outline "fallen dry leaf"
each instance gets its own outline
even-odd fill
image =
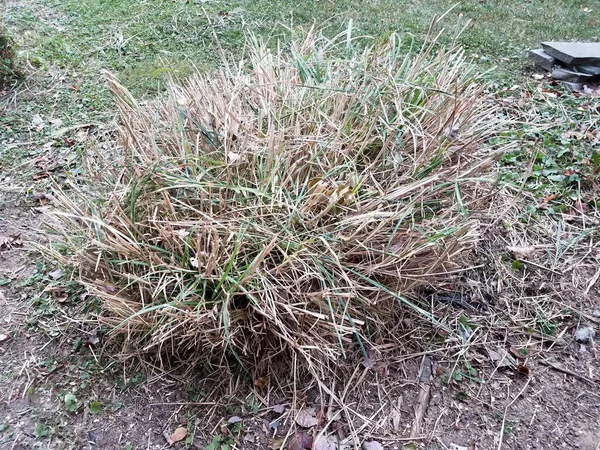
[[[254,385],[260,389],[265,389],[268,385],[268,381],[266,377],[260,377],[255,380]]]
[[[288,445],[288,450],[301,450],[312,449],[312,437],[308,433],[304,432],[296,432],[292,437]]]
[[[242,421],[243,420],[241,417],[237,416],[233,416],[228,419],[227,423],[231,425],[232,424],[238,423]]]
[[[95,332],[89,336],[86,341],[86,344],[90,347],[96,346],[100,341],[100,339],[96,332]]]
[[[520,260],[526,260],[530,258],[536,249],[534,246],[522,246],[524,247],[516,246],[510,246],[506,248],[514,255],[514,257]]]
[[[306,408],[299,411],[298,412],[295,418],[296,423],[302,427],[309,428],[318,425],[319,421],[316,416],[316,412],[315,408],[309,407],[311,408]]]
[[[565,132],[560,135],[561,137],[562,138],[566,140],[573,138],[580,140],[584,137],[584,134],[580,132],[576,131],[569,131]]]
[[[384,449],[382,445],[382,444],[377,441],[367,441],[369,442],[364,442],[362,448],[364,450],[382,450]]]
[[[328,421],[337,421],[341,419],[341,410],[337,410],[333,408],[328,408],[327,411],[326,417]]]
[[[43,171],[33,175],[32,179],[35,181],[42,179],[47,178],[50,176],[49,172],[45,171]]]
[[[9,336],[6,334],[0,334],[0,342],[2,342],[8,340]]]
[[[488,355],[491,361],[492,361],[496,364],[498,368],[509,367],[516,367],[516,361],[510,356],[506,350],[498,348],[500,349],[487,349]]]
[[[56,270],[49,272],[48,275],[54,280],[56,280],[60,278],[64,275],[64,271],[60,269],[56,269]]]
[[[268,447],[272,450],[280,450],[282,447],[284,442],[284,438],[278,438],[280,437],[276,438],[271,438],[267,441],[269,442]]]
[[[516,370],[516,374],[521,376],[528,377],[530,373],[530,368],[523,364],[519,364]]]
[[[31,124],[32,126],[31,128],[35,129],[37,131],[41,131],[44,127],[45,125],[44,120],[39,114],[35,114],[32,118]]]
[[[312,446],[312,450],[337,450],[338,446],[338,440],[333,436],[320,436],[315,441]]]
[[[325,408],[322,408],[316,412],[316,417],[318,421],[318,425],[320,425],[325,422],[327,416],[327,412]]]
[[[279,405],[275,405],[272,407],[272,411],[278,414],[282,414],[285,412],[285,408],[286,409],[284,404],[277,404]]]
[[[178,427],[170,436],[170,438],[172,442],[178,442],[182,440],[186,437],[188,432],[186,428],[184,427]]]

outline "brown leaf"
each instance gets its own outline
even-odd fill
[[[182,440],[187,436],[188,432],[186,428],[184,427],[179,427],[171,434],[170,438],[172,442],[178,442]]]
[[[254,381],[254,385],[260,389],[266,389],[266,388],[268,385],[268,381],[266,377],[259,377]]]
[[[63,302],[67,301],[68,297],[67,293],[63,292],[62,294],[57,294],[55,298],[56,301],[60,303],[65,303]]]
[[[43,172],[38,172],[37,174],[33,175],[32,179],[34,180],[38,180],[47,178],[51,175],[46,171],[41,171]]]
[[[292,437],[288,445],[288,450],[301,450],[312,449],[312,437],[308,433],[301,431],[303,432],[296,432]]]
[[[520,376],[527,377],[529,376],[530,370],[527,366],[523,364],[519,364],[516,370],[516,374]]]
[[[319,426],[320,425],[323,424],[326,420],[327,416],[327,412],[326,408],[321,408],[318,412],[317,410],[316,416],[315,416],[318,421]]]
[[[552,194],[547,196],[542,200],[546,203],[550,203],[549,202],[554,200],[559,196],[556,194]]]

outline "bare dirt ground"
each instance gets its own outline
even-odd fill
[[[49,108],[40,98],[59,98],[67,87],[78,83],[78,75],[51,68],[44,72],[32,72],[29,81],[2,93],[5,131],[0,138],[0,449],[159,449],[171,447],[166,437],[179,427],[187,429],[187,436],[172,447],[195,449],[276,449],[293,438],[297,428],[311,435],[332,433],[347,444],[322,448],[360,448],[363,442],[376,442],[364,449],[600,449],[600,365],[594,341],[575,343],[574,332],[585,325],[597,329],[600,318],[600,253],[597,212],[573,211],[527,224],[520,221],[517,212],[529,199],[525,196],[512,203],[502,191],[487,220],[492,223],[501,211],[503,219],[483,232],[474,270],[465,279],[491,293],[485,308],[473,309],[452,302],[431,304],[435,314],[454,323],[466,333],[465,342],[427,343],[428,332],[409,319],[397,326],[398,341],[379,345],[372,360],[347,369],[332,390],[345,399],[344,405],[330,404],[330,396],[312,386],[260,385],[246,375],[203,371],[200,367],[191,375],[177,370],[167,373],[133,359],[122,362],[103,351],[103,330],[92,320],[95,303],[59,268],[49,266],[31,244],[48,242],[43,211],[53,206],[49,179],[62,184],[80,167],[76,152],[87,146],[116,145],[112,109],[92,117],[99,124],[67,130],[57,139],[56,130],[93,121],[56,103]],[[515,247],[526,253],[524,267],[511,265],[505,254]],[[297,411],[306,411],[317,422],[310,429],[297,426]],[[411,436],[420,406],[425,413],[419,430]],[[56,19],[51,10],[39,11],[45,21]],[[420,349],[429,350],[426,359]]]

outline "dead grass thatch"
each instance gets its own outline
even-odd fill
[[[283,366],[295,359],[315,375],[339,358],[365,350],[402,310],[411,310],[436,324],[435,318],[411,300],[416,288],[437,283],[466,265],[464,254],[476,237],[476,223],[468,217],[490,158],[480,147],[499,128],[495,107],[486,100],[483,79],[459,48],[439,49],[432,38],[416,56],[403,52],[396,34],[359,52],[349,31],[329,41],[313,31],[294,41],[291,48],[272,50],[257,39],[248,39],[247,60],[237,64],[224,60],[224,68],[210,75],[196,74],[183,85],[171,84],[166,98],[140,105],[111,74],[106,75],[119,107],[125,151],[121,159],[107,159],[92,183],[59,197],[62,207],[58,213],[70,257],[62,260],[79,266],[82,281],[102,300],[102,319],[130,350],[194,356],[194,361],[225,361],[234,358],[246,366],[267,365],[276,358]]]

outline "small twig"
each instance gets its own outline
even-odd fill
[[[574,377],[587,382],[596,386],[597,382],[593,380],[563,367],[550,362],[546,360],[540,360],[539,363],[543,365],[551,368],[557,371]]]
[[[415,418],[411,433],[411,438],[421,435],[420,434],[421,423],[423,419],[429,403],[431,389],[430,380],[433,372],[431,359],[427,356],[424,356],[419,377],[419,394],[415,408]]]
[[[543,270],[545,270],[557,275],[561,275],[563,273],[553,269],[528,260],[524,259],[520,261],[526,265],[528,264]]]

